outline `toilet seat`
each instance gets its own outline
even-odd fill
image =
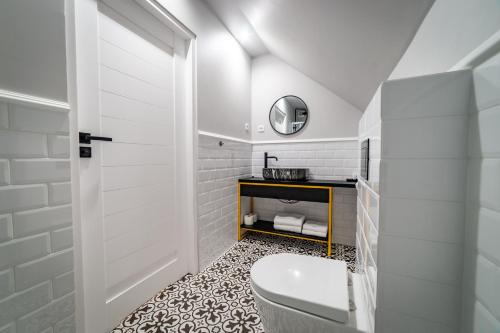
[[[309,256],[283,253],[267,256],[258,260],[251,268],[251,279],[252,287],[263,297],[273,302],[341,323],[346,323],[349,319],[349,303],[347,266],[345,262],[341,261]]]

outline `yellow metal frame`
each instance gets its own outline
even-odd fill
[[[332,251],[332,238],[333,216],[333,196],[334,188],[329,186],[309,185],[276,184],[270,183],[257,183],[239,182],[237,185],[237,238],[239,242],[243,237],[242,231],[249,231],[280,236],[311,241],[319,243],[327,244],[327,255],[331,257]],[[274,187],[308,188],[328,190],[329,195],[328,208],[328,241],[313,239],[302,236],[298,236],[280,233],[280,231],[272,232],[245,228],[242,224],[241,207],[241,185],[263,186]],[[250,207],[251,212],[253,212],[253,198],[251,198]]]

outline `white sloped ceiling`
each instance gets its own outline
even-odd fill
[[[432,4],[434,0],[204,0],[240,42],[250,55],[255,57],[269,52],[318,82],[342,98],[361,110],[365,108],[380,83],[387,78],[403,54]]]

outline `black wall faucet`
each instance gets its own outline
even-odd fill
[[[268,159],[276,159],[274,160],[278,161],[278,158],[275,156],[268,156],[268,154],[266,151],[264,154],[264,168],[268,168]]]

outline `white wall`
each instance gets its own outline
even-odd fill
[[[344,137],[357,137],[357,126],[362,113],[356,108],[330,91],[320,84],[294,69],[284,62],[272,55],[265,55],[252,60],[252,124],[251,128],[252,134],[252,140],[303,139],[335,138]],[[274,102],[284,95],[295,95],[304,100],[309,109],[309,117],[305,128],[295,135],[284,136],[275,132],[269,124],[269,111]],[[257,126],[262,124],[266,128],[264,133],[257,133]]]
[[[240,45],[201,0],[159,0],[162,5],[197,35],[197,90],[198,122],[199,130],[245,139],[250,139],[250,133],[244,129],[244,123],[250,123],[250,96],[251,62],[250,58]]]
[[[492,35],[500,29],[500,3],[495,0],[436,0],[405,53],[390,75],[390,79],[395,79],[436,73],[447,71]],[[403,330],[408,331],[412,326],[417,330],[430,331],[434,329],[441,333],[447,329],[434,323],[415,319],[411,316],[397,315],[378,310],[377,319],[377,325],[378,331]],[[409,228],[406,223],[392,223],[380,217],[380,233],[397,232],[398,225],[407,227],[399,228],[400,233],[406,233],[406,237],[414,237],[413,233],[421,233],[417,238],[435,241],[432,231],[425,236],[425,229],[432,230],[429,226],[418,229]],[[464,215],[460,213],[460,207],[453,208],[451,203],[449,209],[434,209],[437,215],[439,211],[443,214],[439,220],[451,225],[457,220],[461,221]],[[365,136],[364,131],[369,130],[367,124],[376,123],[376,118],[380,117],[380,113],[372,113],[369,105],[361,120],[359,134],[361,139]],[[483,322],[496,323],[488,311],[480,304],[475,307],[474,317],[483,319]],[[394,206],[401,214],[393,216],[394,221],[407,222],[412,220],[405,212],[403,200],[399,206],[393,202],[389,207]],[[471,312],[474,305],[474,300],[468,303],[464,301],[464,323],[471,325]],[[364,213],[360,213],[364,205],[362,201],[358,207],[358,223],[362,220]],[[375,201],[371,200],[373,209],[379,209],[380,204]],[[481,332],[493,326],[478,326]],[[453,242],[459,242],[460,237],[455,235]],[[378,262],[385,255],[379,252]],[[469,327],[464,327],[463,332],[470,332]],[[426,222],[434,220],[427,216]],[[427,212],[431,211],[428,204],[420,207],[428,206]],[[370,169],[370,175],[375,174]],[[448,236],[454,235],[452,231]],[[467,259],[465,268],[467,271]],[[469,290],[473,289],[469,284]],[[377,304],[384,302],[379,300]],[[378,286],[381,282],[379,277]],[[368,252],[362,249],[363,253]],[[433,125],[438,126],[437,122]],[[460,228],[454,230],[460,231]]]
[[[63,328],[74,329],[74,316],[73,236],[69,153],[69,125],[68,110],[41,105],[0,98],[0,332],[39,332],[53,328],[55,332]]]
[[[364,140],[369,139],[369,179],[367,180],[358,177],[357,192],[357,211],[356,234],[356,259],[358,271],[362,276],[363,285],[367,302],[370,326],[372,332],[374,329],[375,313],[377,290],[377,258],[379,223],[379,190],[380,168],[381,138],[381,90],[379,88],[367,107],[359,123],[359,145]]]
[[[411,43],[390,76],[391,79],[442,72],[448,70],[483,42],[500,29],[500,4],[498,0],[436,0]]]
[[[64,0],[5,0],[0,2],[0,89],[8,90],[61,101],[67,101],[65,39]]]
[[[380,207],[379,224],[376,326],[377,332],[391,333],[406,332],[431,332],[450,333],[459,331],[460,322],[463,258],[463,253],[467,140],[467,128],[471,86],[471,71],[466,70],[385,82],[382,88],[381,117],[382,121],[381,138],[382,144],[380,174]]]
[[[500,53],[492,58],[476,68],[473,72],[475,99],[471,109],[469,129],[469,150],[467,204],[465,240],[463,318],[462,333],[500,332],[500,243],[498,239],[500,232],[500,83]]]
[[[379,89],[364,113],[359,125],[359,141],[370,138],[370,164],[369,181],[360,180],[358,186],[357,259],[358,267],[363,275],[371,322],[375,321],[376,332],[455,332],[459,326],[461,295],[461,277],[464,229],[464,209],[466,146],[469,97],[471,85],[469,71],[463,71],[408,79],[388,81]]]
[[[52,106],[32,100],[25,100],[26,95],[61,101],[67,101],[64,0],[39,1],[35,0],[7,0],[0,3],[0,89],[9,91],[23,99],[0,97],[0,332],[74,331],[74,272],[72,211],[69,152],[69,114],[67,106]]]
[[[199,256],[200,270],[222,255],[226,250],[236,242],[237,217],[236,187],[238,178],[251,176],[251,155],[252,149],[251,144],[219,139],[204,135],[199,135],[198,178],[198,218]],[[224,142],[223,146],[218,145],[220,141]]]

